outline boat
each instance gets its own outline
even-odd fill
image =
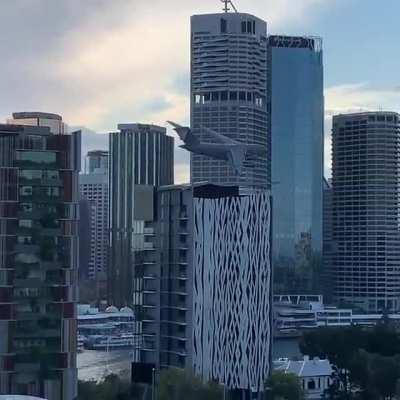
[[[80,305],[78,309],[78,351],[83,348],[95,350],[102,350],[126,348],[133,348],[134,341],[133,338],[133,332],[138,328],[133,311],[129,307],[124,307],[119,310],[115,307],[111,306],[107,308],[104,312],[100,312],[99,310],[88,305]]]

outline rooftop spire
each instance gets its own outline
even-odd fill
[[[223,11],[226,13],[228,13],[230,11],[229,4],[232,7],[235,12],[238,12],[235,6],[232,1],[233,0],[221,0],[221,2],[225,4],[224,5]]]

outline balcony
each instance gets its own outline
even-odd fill
[[[146,251],[154,251],[155,249],[154,244],[150,242],[145,242],[144,245],[143,250]]]

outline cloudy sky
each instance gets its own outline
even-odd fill
[[[165,124],[166,118],[188,123],[189,115],[188,99],[189,83],[189,19],[191,14],[217,11],[221,8],[220,0],[0,0],[0,120],[4,121],[13,111],[36,110],[59,113],[69,125],[85,127],[92,132],[85,135],[84,148],[105,148],[107,144],[106,136],[99,133],[114,131],[119,122],[137,122]],[[400,111],[400,63],[399,48],[400,28],[398,24],[400,0],[279,0],[235,0],[238,11],[253,13],[267,20],[270,33],[302,34],[323,36],[324,43],[326,114],[326,172],[329,173],[329,143],[330,115],[342,111],[372,109],[387,109]],[[188,175],[187,156],[178,150],[177,181],[186,180]]]

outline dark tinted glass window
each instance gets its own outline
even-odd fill
[[[221,33],[226,33],[227,31],[227,21],[225,19],[221,18]]]
[[[252,23],[253,22],[249,21],[247,23],[247,31],[248,33],[252,33]]]
[[[227,101],[228,99],[228,93],[227,91],[223,91],[222,93],[221,91],[221,101]]]
[[[232,101],[236,101],[237,99],[237,92],[230,92],[230,100]]]

